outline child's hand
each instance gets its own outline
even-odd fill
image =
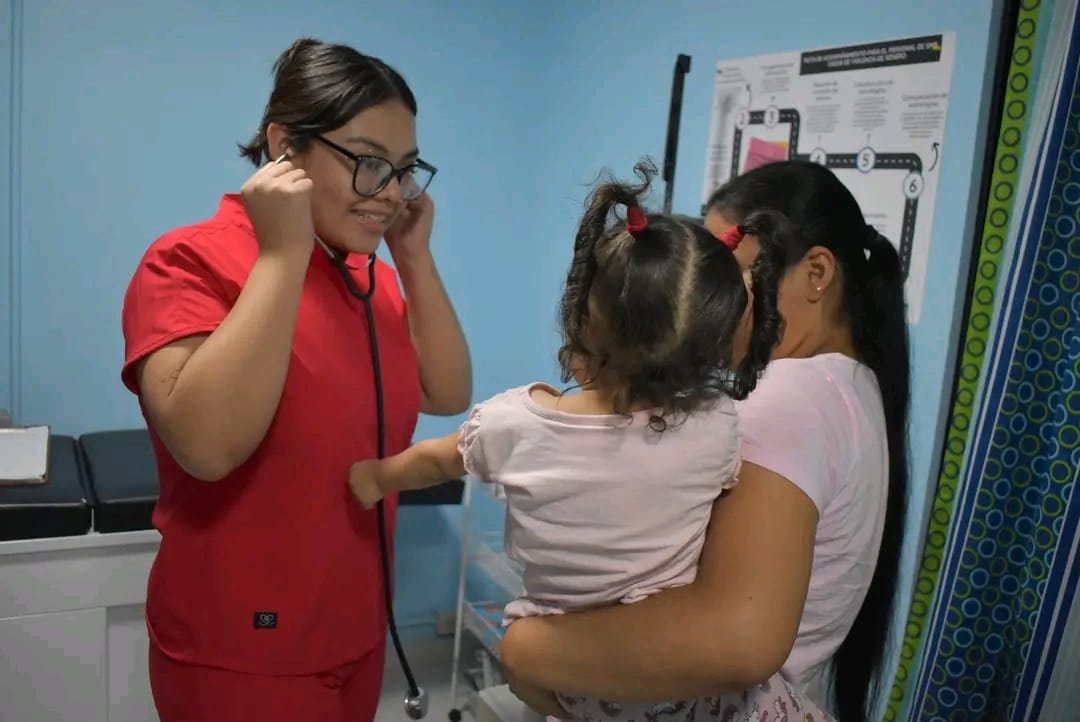
[[[365,509],[371,509],[382,499],[384,495],[378,481],[379,461],[374,459],[356,462],[351,466],[349,476],[349,485],[353,494]]]

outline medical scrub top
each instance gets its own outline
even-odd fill
[[[326,253],[315,245],[302,291],[286,382],[273,422],[259,447],[248,460],[219,482],[203,482],[184,472],[151,428],[161,490],[152,520],[163,538],[150,574],[146,610],[150,639],[168,656],[179,661],[251,673],[306,674],[328,670],[366,655],[385,644],[386,617],[376,512],[363,510],[346,485],[350,464],[377,455],[377,427],[374,380],[368,328],[362,301],[351,296]],[[239,196],[226,194],[212,219],[170,231],[153,243],[139,263],[125,296],[122,317],[126,351],[122,380],[137,395],[136,363],[159,348],[184,337],[213,332],[233,307],[259,252],[253,229]],[[394,269],[377,260],[373,307],[384,388],[387,455],[402,451],[410,444],[421,402],[418,362],[409,331],[405,304]],[[359,289],[368,288],[367,256],[346,259]],[[392,540],[397,499],[386,498],[387,532]]]

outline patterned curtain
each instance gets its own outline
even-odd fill
[[[1080,89],[1077,77],[1080,37],[1075,0],[1057,0],[1052,9],[1030,0],[1019,8],[981,242],[973,259],[974,275],[942,467],[931,508],[928,530],[885,719],[972,721],[1080,720],[1080,711],[1043,708],[1080,574],[1077,558],[1080,499],[1073,495],[1080,463]],[[1045,51],[1036,58],[1036,37],[1046,36]]]

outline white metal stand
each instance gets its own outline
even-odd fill
[[[463,515],[452,674],[450,689],[452,709],[450,719],[455,722],[460,719],[462,710],[469,709],[478,721],[496,715],[496,719],[515,722],[523,718],[525,707],[505,689],[499,664],[498,646],[502,638],[502,607],[522,592],[521,568],[504,555],[501,532],[476,534],[472,529],[472,518],[474,486],[498,498],[495,487],[469,478],[463,493]],[[470,578],[477,572],[497,588],[499,599],[470,600],[468,590]],[[465,669],[464,665],[466,633],[478,643],[476,668]],[[476,690],[462,696],[459,686],[466,676],[471,677]]]

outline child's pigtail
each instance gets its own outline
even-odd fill
[[[586,328],[589,315],[589,294],[597,268],[596,245],[609,229],[609,220],[617,206],[637,208],[648,190],[652,179],[658,173],[655,165],[648,161],[642,161],[635,165],[635,173],[642,181],[638,184],[621,183],[614,180],[598,185],[590,196],[575,238],[574,253],[560,306],[560,319],[564,339],[558,355],[564,384],[572,379],[575,360],[588,359],[591,355],[585,343]]]
[[[751,285],[753,293],[753,322],[747,354],[736,371],[739,382],[736,396],[743,398],[751,392],[771,358],[773,350],[782,335],[783,320],[778,311],[777,298],[779,284],[787,266],[786,248],[791,247],[790,240],[794,230],[785,215],[769,209],[750,213],[736,228],[732,234],[754,236],[758,241],[760,250],[751,268]]]

